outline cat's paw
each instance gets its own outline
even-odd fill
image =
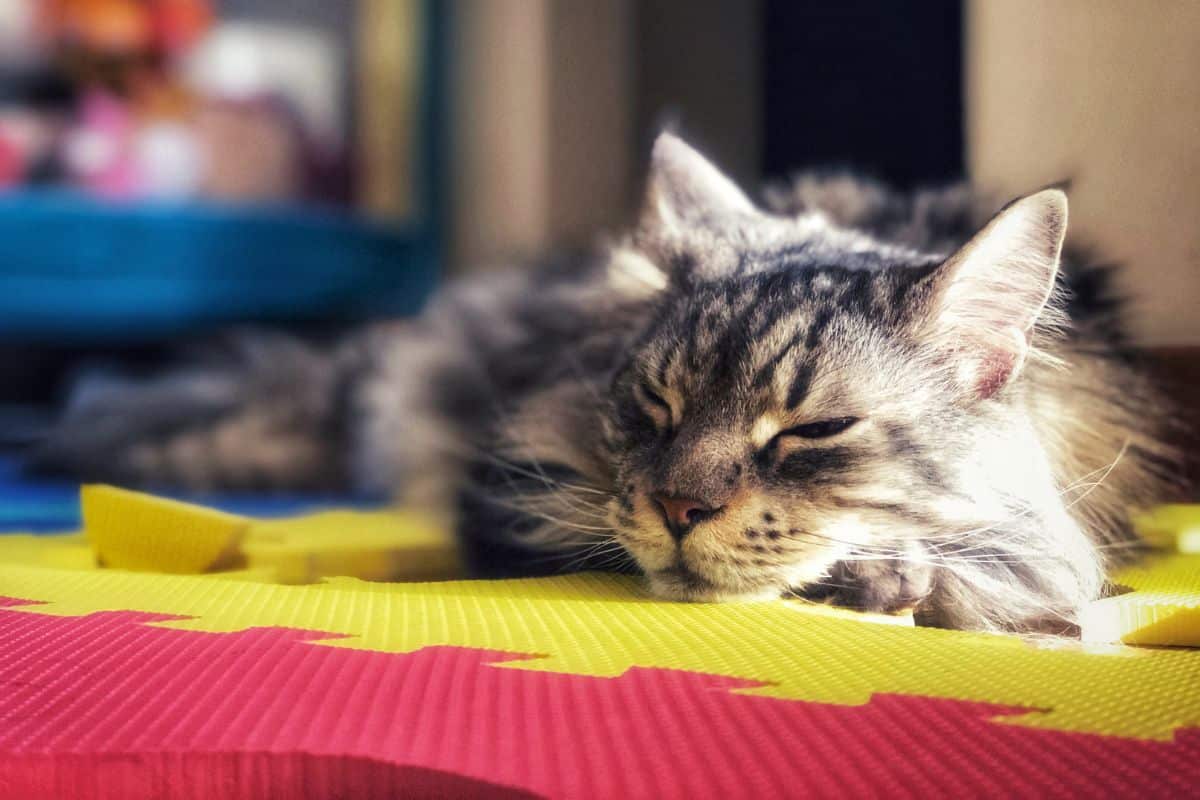
[[[934,568],[929,564],[917,561],[880,559],[838,562],[831,570],[828,578],[818,583],[805,587],[799,593],[801,597],[868,612],[894,614],[914,610],[929,596],[933,588]]]

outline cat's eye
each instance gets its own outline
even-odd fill
[[[671,412],[671,408],[667,401],[657,394],[644,386],[640,387],[641,394],[649,404],[659,407],[665,411],[669,416]]]
[[[789,436],[810,439],[819,439],[831,437],[847,430],[860,420],[855,417],[841,417],[822,420],[797,426],[784,430],[777,434],[777,438]]]
[[[673,420],[673,410],[669,403],[661,396],[644,385],[638,385],[636,393],[640,398],[642,408],[652,417],[657,425],[664,428],[669,427]]]

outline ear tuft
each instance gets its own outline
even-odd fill
[[[1053,293],[1067,222],[1067,198],[1060,189],[1048,189],[1017,200],[1002,210],[974,237],[929,277],[933,282],[933,300],[926,322],[926,332],[935,346],[957,359],[959,380],[978,397],[989,397],[1001,389],[1018,373],[1028,353],[1032,331]]]
[[[663,132],[657,137],[653,146],[645,200],[640,223],[642,230],[671,232],[686,227],[721,227],[731,217],[739,217],[756,213],[754,206],[742,191],[703,156],[674,134]]]

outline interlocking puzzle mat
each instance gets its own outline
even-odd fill
[[[1116,573],[1115,580],[1126,593],[1094,602],[1085,611],[1081,621],[1082,637],[1085,641],[1106,642],[1121,642],[1140,645],[1172,645],[1200,648],[1200,556],[1187,554],[1163,554]]]
[[[165,574],[98,567],[92,542],[77,536],[0,538],[0,797],[442,797],[1083,796],[1200,797],[1200,650],[1079,644],[1040,645],[1012,638],[907,627],[787,601],[734,605],[677,604],[654,601],[633,578],[597,575],[495,582],[379,583],[335,577],[310,585],[283,585],[269,562],[212,574]],[[287,540],[286,521],[276,522],[276,536]]]
[[[271,581],[283,583],[310,583],[324,576],[352,576],[372,580],[462,577],[463,571],[450,529],[435,518],[409,510],[387,509],[375,511],[329,510],[285,518],[257,519],[110,486],[96,485],[82,487],[82,513],[86,536],[97,565],[170,574],[193,574],[242,568]]]
[[[1200,647],[1200,505],[1177,505],[1162,506],[1134,517],[1139,534],[1158,549],[1156,553],[1137,564],[1117,572],[1112,580],[1122,594],[1093,602],[1081,617],[1081,639],[1093,642],[1123,642],[1127,644]]]

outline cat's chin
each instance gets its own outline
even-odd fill
[[[780,598],[783,590],[775,584],[741,585],[725,585],[710,580],[696,573],[682,564],[666,569],[657,570],[648,574],[651,590],[657,597],[673,601],[707,603],[724,602],[761,602]]]

